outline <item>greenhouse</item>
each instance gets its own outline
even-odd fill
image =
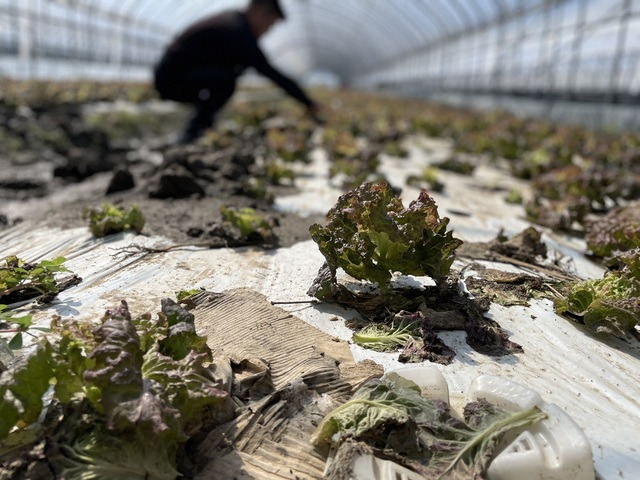
[[[0,467],[0,479],[255,479],[400,480],[436,479],[607,480],[636,478],[640,469],[640,55],[640,0],[0,0]]]

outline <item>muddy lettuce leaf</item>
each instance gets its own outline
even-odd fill
[[[593,279],[574,283],[569,286],[566,296],[556,299],[554,303],[556,312],[581,318],[588,327],[595,332],[623,336],[637,325],[640,318],[640,247],[619,256],[622,265],[621,269],[607,272],[602,279]]]
[[[447,232],[448,218],[439,218],[435,201],[423,189],[418,199],[411,202],[408,208],[404,208],[400,199],[394,195],[386,182],[382,181],[377,183],[365,183],[356,189],[341,196],[336,205],[328,212],[326,228],[316,223],[310,227],[311,236],[318,245],[328,264],[335,269],[339,267],[356,279],[372,281],[385,289],[393,272],[419,276],[428,275],[440,285],[446,278],[454,258],[454,251],[462,242]]]
[[[395,374],[391,373],[380,380],[371,381],[359,389],[349,401],[329,413],[318,426],[312,438],[314,444],[335,441],[341,442],[352,438],[366,443],[376,451],[387,453],[391,450],[405,458],[405,465],[421,474],[428,479],[457,479],[482,478],[495,452],[496,447],[507,432],[528,427],[544,419],[545,415],[536,407],[520,412],[506,411],[481,399],[466,406],[464,422],[452,416],[446,404],[422,397],[418,385]]]

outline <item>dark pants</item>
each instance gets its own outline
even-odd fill
[[[183,72],[178,69],[169,68],[161,63],[155,70],[155,86],[161,98],[194,105],[195,113],[186,126],[181,140],[188,142],[200,136],[205,130],[213,125],[215,115],[227,102],[235,91],[237,75],[231,70],[214,66],[204,67]]]

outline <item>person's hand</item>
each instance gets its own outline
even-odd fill
[[[306,110],[307,115],[312,118],[315,122],[320,123],[324,123],[324,120],[321,115],[322,109],[322,108],[319,104],[314,102],[314,103],[308,106]]]

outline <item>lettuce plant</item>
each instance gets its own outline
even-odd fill
[[[439,218],[435,201],[423,190],[417,199],[411,202],[408,208],[404,208],[400,199],[396,197],[385,181],[374,183],[365,183],[356,189],[341,196],[336,204],[327,214],[328,224],[324,227],[316,223],[310,227],[311,237],[317,244],[327,263],[334,271],[339,267],[356,279],[373,281],[383,290],[387,290],[393,272],[419,276],[428,275],[439,285],[444,284],[454,259],[454,251],[463,242],[454,238],[447,228],[449,221],[447,217]]]
[[[98,209],[85,209],[83,212],[83,219],[89,220],[89,228],[94,237],[102,237],[128,230],[133,230],[137,233],[141,232],[145,224],[145,218],[137,205],[133,205],[125,210],[109,203],[105,203]]]
[[[56,414],[55,435],[51,436],[46,421],[40,430],[46,453],[59,478],[74,479],[104,478],[117,479],[172,479],[177,477],[176,456],[180,445],[203,427],[203,418],[210,417],[209,409],[216,408],[228,394],[218,388],[206,339],[195,334],[194,316],[171,300],[165,299],[157,319],[147,314],[132,320],[126,302],[106,313],[99,326],[57,319],[52,322],[52,329],[59,339],[54,342],[44,339],[34,352],[0,376],[0,441],[35,423],[42,413],[44,394],[51,386],[56,406],[63,415]]]
[[[232,225],[237,228],[242,239],[258,238],[267,243],[274,241],[274,234],[271,225],[251,208],[243,208],[238,210],[231,208],[221,207],[220,210],[223,221]]]
[[[594,332],[623,336],[637,325],[640,318],[640,247],[620,255],[621,269],[607,272],[602,279],[592,279],[570,284],[565,296],[557,298],[554,302],[556,312],[580,319]]]
[[[8,304],[14,302],[30,299],[40,296],[55,296],[63,287],[60,283],[65,283],[67,287],[80,281],[79,277],[75,276],[63,263],[67,260],[63,257],[58,257],[52,260],[42,260],[37,263],[29,263],[14,255],[12,255],[0,260],[0,300]],[[64,282],[58,282],[55,275],[59,273],[69,273],[73,276]]]

